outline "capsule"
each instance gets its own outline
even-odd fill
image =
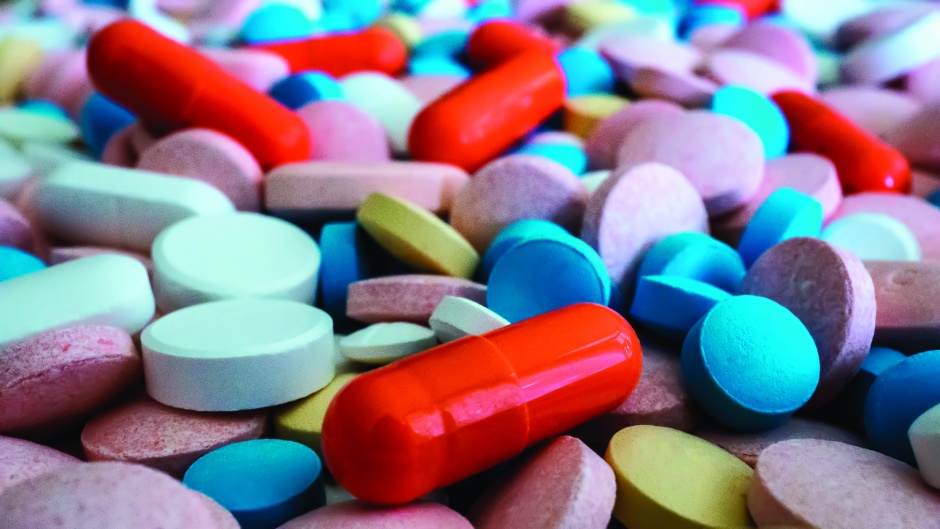
[[[470,476],[517,455],[525,448],[614,408],[631,394],[639,379],[642,361],[639,340],[630,325],[615,312],[598,304],[576,304],[479,336],[468,336],[357,377],[338,393],[325,413],[322,448],[326,462],[337,481],[357,498],[380,504],[401,504]]]
[[[409,135],[409,150],[414,160],[448,163],[473,172],[503,152],[564,104],[566,85],[563,70],[552,55],[540,52],[527,52],[503,63],[463,83],[429,105],[416,116]]]
[[[697,5],[720,4],[726,6],[732,6],[741,8],[750,19],[756,18],[762,15],[771,13],[779,10],[779,0],[699,0],[694,3]]]
[[[315,37],[303,40],[258,45],[251,48],[271,52],[283,57],[288,63],[292,73],[316,70],[338,77],[360,71],[377,71],[394,76],[403,71],[407,62],[407,48],[391,30],[376,26],[357,32]]]
[[[793,91],[781,91],[771,96],[783,112],[789,124],[791,133],[791,150],[818,154],[829,158],[836,167],[843,191],[846,195],[863,192],[886,192],[907,193],[911,185],[911,171],[906,158],[893,148],[859,127],[850,120],[816,99],[806,94]]]
[[[151,134],[161,136],[185,128],[209,128],[229,135],[248,149],[266,169],[287,163],[308,160],[311,149],[308,128],[299,116],[226,72],[219,66],[193,49],[165,37],[141,23],[123,19],[110,25],[93,36],[88,49],[88,71],[97,89],[111,99],[132,111]]]
[[[528,51],[541,51],[550,55],[560,51],[561,46],[537,28],[506,20],[494,20],[482,24],[470,35],[466,47],[466,53],[472,62],[483,67],[490,67],[494,66]]]

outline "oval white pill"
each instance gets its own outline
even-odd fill
[[[426,350],[434,347],[438,344],[434,332],[430,329],[416,324],[404,322],[374,324],[340,339],[339,344],[341,353],[349,359],[364,363],[375,364],[385,364]]]
[[[429,324],[442,344],[470,335],[481,335],[503,327],[509,325],[509,321],[487,308],[469,299],[452,296],[445,296],[431,315]]]
[[[826,226],[821,235],[821,239],[839,248],[853,252],[863,261],[919,261],[921,257],[921,248],[916,238],[907,226],[894,218],[883,214],[865,213],[857,213],[839,219]]]
[[[197,180],[85,162],[67,162],[56,169],[42,182],[36,193],[36,212],[43,227],[51,233],[71,242],[147,251],[158,234],[165,228],[184,218],[233,211],[234,207],[229,199],[214,187]]]
[[[30,111],[22,110],[12,107],[0,108],[0,138],[5,138],[14,143],[19,143],[27,141],[38,141],[46,143],[68,143],[77,139],[80,133],[78,127],[66,118],[54,117]]]
[[[33,171],[32,167],[24,157],[7,141],[0,139],[0,199],[10,200],[14,198],[20,188],[27,178]]]
[[[130,257],[110,254],[84,258],[54,266],[0,283],[0,346],[46,331],[80,325],[104,325],[122,328],[131,334],[139,332],[154,316],[154,301],[147,272],[141,263]]]
[[[346,101],[375,117],[382,125],[385,130],[394,154],[404,154],[408,153],[408,135],[411,125],[422,106],[416,97],[395,79],[383,74],[372,72],[366,72],[346,76],[340,81]]]
[[[293,301],[257,299],[240,299],[212,302],[186,308],[165,316],[148,326],[141,335],[147,392],[156,400],[172,407],[200,411],[232,411],[262,408],[281,404],[304,397],[326,386],[334,376],[333,322],[328,314],[311,306]]]
[[[248,297],[291,300],[313,305],[320,263],[320,251],[315,241],[301,229],[283,220],[254,213],[243,212],[186,219],[168,228],[156,238],[151,252],[154,263],[154,291],[158,306],[162,312],[168,313],[183,307],[216,300]]]

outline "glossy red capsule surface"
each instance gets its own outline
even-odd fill
[[[447,163],[458,166],[470,172],[475,171],[502,153],[548,117],[564,103],[566,84],[564,73],[552,55],[540,52],[528,52],[506,61],[458,86],[428,106],[418,114],[412,124],[409,136],[409,150],[414,160]]]
[[[123,20],[111,24],[94,35],[88,47],[88,70],[95,87],[106,96],[133,112],[148,131],[158,137],[178,130],[197,127],[215,130],[234,138],[253,154],[264,168],[271,168],[282,164],[307,160],[310,156],[309,132],[303,120],[293,112],[224,71],[221,67],[195,50],[165,37],[142,23],[131,20]]]
[[[784,91],[773,94],[772,98],[783,112],[790,126],[792,151],[815,153],[829,158],[836,167],[844,194],[849,194],[872,191],[907,193],[911,185],[911,170],[905,157],[892,147],[859,127],[849,119],[810,95],[793,91]]]
[[[701,5],[715,4],[729,6],[736,6],[741,8],[749,18],[753,19],[762,15],[775,12],[779,10],[779,0],[698,0],[694,3]]]
[[[577,304],[529,319],[481,336],[469,336],[356,377],[335,396],[327,411],[323,428],[323,454],[330,471],[346,490],[363,500],[383,504],[404,504],[440,487],[454,483],[519,454],[525,448],[616,407],[632,393],[639,379],[642,363],[640,343],[631,326],[617,313],[601,305]]]
[[[398,37],[390,30],[380,27],[371,27],[363,31],[322,36],[301,40],[257,45],[250,48],[271,52],[283,57],[288,63],[293,73],[314,70],[322,71],[337,77],[360,71],[377,71],[394,76],[404,70],[407,62],[407,49]]]
[[[552,55],[561,50],[560,44],[552,40],[542,31],[538,28],[507,20],[496,20],[484,23],[477,27],[469,37],[466,47],[466,54],[474,64],[484,67],[491,67],[529,51],[539,51]]]

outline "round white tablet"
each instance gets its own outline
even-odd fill
[[[437,345],[437,340],[432,330],[416,324],[404,322],[394,322],[392,323],[376,323],[342,338],[339,343],[340,350],[345,357],[355,361],[371,364],[385,364],[432,348]]]
[[[887,215],[870,213],[857,213],[837,220],[828,225],[821,234],[821,239],[837,247],[853,252],[861,259],[867,261],[919,261],[921,257],[921,250],[917,240],[908,227],[899,221]]]
[[[470,335],[481,335],[503,327],[509,325],[509,321],[487,308],[469,299],[451,296],[445,296],[432,314],[429,324],[442,344]]]
[[[164,230],[155,240],[151,252],[154,263],[154,291],[159,309],[166,314],[183,307],[216,300],[248,297],[291,300],[313,305],[320,263],[320,252],[316,243],[306,232],[283,220],[254,213],[240,212],[186,219]]]
[[[154,316],[154,301],[147,272],[143,265],[135,259],[123,255],[107,254],[83,258],[57,265],[0,283],[0,346],[46,331],[80,325],[104,325],[122,328],[131,334],[138,333]]]
[[[914,421],[908,431],[908,436],[912,446],[920,472],[925,482],[932,487],[940,489],[940,404],[925,412]]]
[[[889,81],[935,59],[940,57],[940,41],[937,37],[940,32],[940,12],[934,12],[924,16],[911,24],[892,33],[868,41],[857,47],[847,54],[843,60],[841,70],[844,78],[855,83],[878,84]]]
[[[236,411],[274,406],[302,398],[326,386],[334,378],[333,325],[330,315],[309,305],[292,301],[257,299],[239,299],[213,302],[189,307],[164,316],[146,328],[141,336],[147,391],[153,399],[170,406],[197,411]]]
[[[0,138],[5,138],[15,143],[20,143],[26,141],[38,141],[48,143],[68,143],[77,139],[80,135],[78,127],[70,121],[64,118],[56,117],[10,107],[0,108]]]

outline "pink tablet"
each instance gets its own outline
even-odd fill
[[[240,48],[233,49],[213,47],[214,48],[199,48],[200,52],[214,61],[225,70],[232,75],[260,92],[267,92],[276,83],[290,74],[290,68],[286,60],[279,56],[265,51]]]
[[[873,281],[877,305],[875,343],[912,353],[935,349],[940,345],[940,263],[935,262],[881,261],[866,262],[866,267]]]
[[[600,121],[585,142],[585,151],[588,156],[590,167],[595,170],[612,169],[617,165],[617,152],[625,137],[633,130],[649,120],[674,117],[683,115],[683,109],[678,105],[664,101],[649,100],[627,104],[624,108]]]
[[[105,164],[121,167],[132,167],[137,164],[138,153],[133,141],[133,131],[134,125],[131,124],[111,136],[104,148],[101,157],[101,162]]]
[[[940,99],[927,105],[911,118],[893,129],[886,136],[886,141],[900,151],[913,166],[934,171],[940,171],[940,143],[933,140],[940,135]]]
[[[26,251],[33,251],[34,235],[32,227],[28,219],[10,203],[4,200],[0,199],[0,245],[14,247]]]
[[[780,442],[798,439],[813,439],[827,441],[834,441],[855,446],[865,446],[865,439],[849,431],[815,420],[793,417],[784,425],[771,430],[760,432],[740,432],[713,425],[696,430],[694,434],[727,450],[752,467],[756,465],[762,452],[770,446]]]
[[[764,56],[789,69],[811,86],[815,85],[818,74],[818,69],[816,55],[807,39],[795,30],[783,27],[777,24],[756,22],[749,24],[723,42],[722,47],[746,51]]]
[[[644,67],[636,70],[630,86],[639,96],[646,98],[667,100],[688,108],[701,108],[707,106],[718,89],[718,85],[707,79],[698,76],[690,72],[678,72],[660,68],[650,67]]]
[[[464,79],[458,76],[439,74],[441,75],[425,75],[407,76],[399,80],[401,84],[409,91],[425,106],[439,98],[446,93],[462,83]]]
[[[700,50],[694,47],[678,41],[670,41],[655,37],[634,35],[608,39],[603,42],[599,49],[600,54],[609,61],[617,78],[631,84],[638,69],[645,67],[652,67],[675,72],[690,72],[702,62],[702,54]]]
[[[792,90],[809,93],[815,92],[815,85],[796,72],[772,59],[752,51],[729,48],[724,48],[710,55],[704,70],[705,76],[722,85],[736,85],[745,87],[767,95],[784,90]]]
[[[884,137],[916,115],[922,109],[922,103],[916,99],[901,92],[875,87],[856,87],[849,86],[831,89],[819,94],[819,99],[835,110],[841,113],[853,121],[862,128],[875,135]]]
[[[297,113],[307,125],[310,131],[312,151],[311,160],[353,162],[358,163],[381,162],[390,160],[389,146],[385,130],[378,120],[348,102],[327,100],[312,102],[298,109]]]
[[[73,465],[80,464],[80,460],[57,450],[25,440],[9,437],[0,436],[0,494],[15,484],[39,475]]]
[[[397,506],[376,506],[357,500],[353,500],[330,505],[313,511],[283,525],[278,529],[474,529],[464,517],[445,506],[436,503],[418,502]]]
[[[369,323],[407,321],[427,325],[429,318],[442,299],[447,296],[464,297],[485,306],[486,300],[486,286],[464,279],[444,276],[424,275],[399,275],[359,281],[349,285],[347,307],[347,315],[356,320]]]

